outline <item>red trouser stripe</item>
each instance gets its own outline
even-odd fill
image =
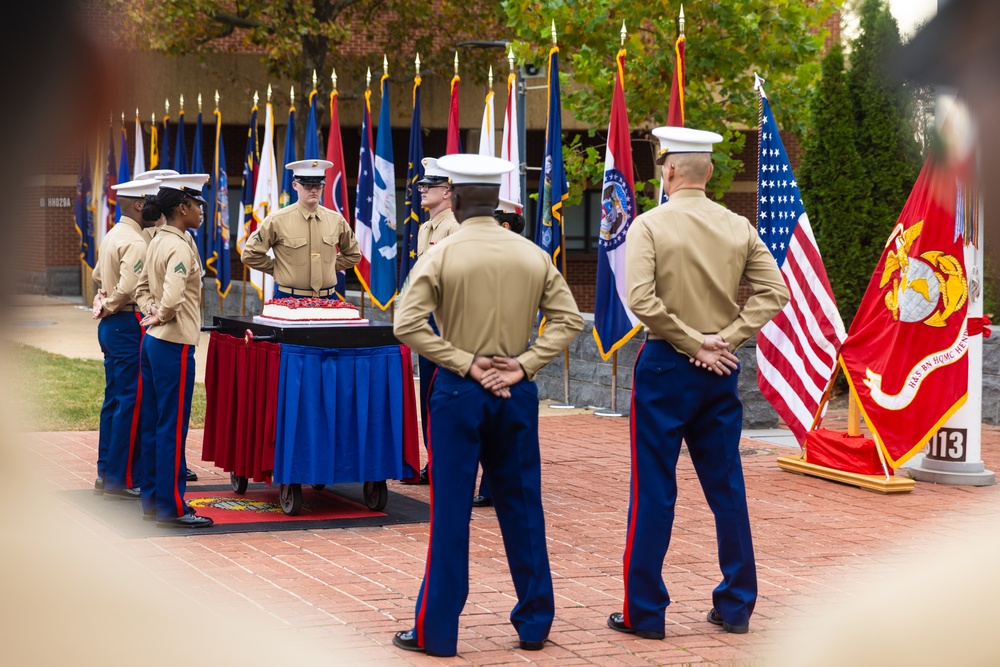
[[[415,624],[417,642],[419,646],[424,647],[424,622],[428,597],[430,593],[430,584],[429,580],[432,555],[432,550],[434,523],[434,482],[432,462],[433,458],[432,452],[431,425],[430,419],[431,413],[428,405],[427,415],[428,421],[427,435],[428,471],[430,513],[428,547],[423,585],[423,593],[421,601],[421,607],[418,612]],[[432,393],[434,380],[437,374],[436,368],[429,384],[427,394],[428,398]]]
[[[175,505],[179,516],[183,516],[185,511],[183,499],[179,491],[179,479],[184,442],[183,435],[186,382],[188,349],[190,345],[183,345],[181,351],[180,379],[178,401],[178,409],[176,426],[175,447],[174,478],[173,488]]]
[[[638,505],[638,474],[636,444],[636,423],[635,400],[636,387],[635,372],[645,344],[644,342],[637,354],[633,374],[630,410],[631,478],[630,486],[631,498],[631,512],[627,534],[623,571],[624,589],[623,622],[630,627],[629,602],[629,578],[630,562],[633,545]]]
[[[136,438],[139,426],[141,412],[142,394],[142,377],[140,372],[137,376],[137,382],[135,396],[136,396],[131,423],[128,456],[126,463],[125,476],[125,484],[126,488],[135,488],[135,483],[133,477],[133,464],[135,452]],[[141,323],[143,317],[140,312],[133,313],[137,321]],[[140,325],[140,350],[142,337],[145,333],[144,329]]]

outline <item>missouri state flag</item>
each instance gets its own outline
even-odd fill
[[[624,92],[624,62],[626,53],[623,48],[616,56],[617,70],[611,108],[602,194],[601,222],[598,243],[597,277],[593,332],[601,357],[606,360],[642,328],[639,319],[628,309],[625,270],[625,247],[626,233],[636,213],[634,178],[629,127]]]
[[[928,158],[888,240],[840,353],[840,361],[877,443],[894,469],[921,450],[946,420],[966,402],[968,387],[968,286],[962,237],[955,233],[957,191],[955,173],[938,163],[934,155]]]

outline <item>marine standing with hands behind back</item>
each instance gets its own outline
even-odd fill
[[[395,319],[394,332],[399,340],[438,365],[430,392],[429,455],[431,526],[425,575],[417,597],[413,629],[396,633],[392,642],[399,648],[443,656],[456,655],[459,620],[469,589],[469,526],[477,468],[480,460],[491,489],[518,601],[510,615],[523,650],[540,650],[546,640],[554,617],[554,597],[545,539],[538,432],[538,393],[532,378],[544,365],[560,354],[584,326],[569,288],[547,254],[531,242],[500,227],[492,216],[498,200],[501,175],[515,166],[503,159],[467,154],[442,156],[438,165],[449,174],[453,186],[452,207],[462,228],[430,249],[410,273],[410,286]],[[528,342],[539,309],[548,319],[544,333],[529,347]],[[435,334],[427,320],[433,311],[441,334]]]
[[[244,265],[273,276],[275,283],[275,298],[304,297],[336,299],[337,272],[355,266],[361,259],[361,253],[353,232],[347,222],[339,213],[318,204],[325,180],[325,173],[334,163],[325,160],[311,159],[292,162],[285,166],[293,171],[293,187],[299,196],[296,203],[271,213],[248,239],[241,256]],[[268,255],[268,250],[273,250],[273,257]]]
[[[163,214],[167,223],[156,235],[148,248],[145,274],[138,287],[140,303],[150,302],[149,312],[140,324],[148,327],[142,348],[142,406],[143,442],[156,444],[141,449],[143,519],[156,520],[158,526],[169,528],[198,528],[213,525],[211,518],[198,516],[185,504],[186,476],[185,450],[195,375],[194,351],[200,337],[202,269],[194,239],[186,230],[200,228],[203,216],[201,205],[204,201],[201,188],[208,178],[206,173],[162,177],[158,195],[146,204],[145,219],[157,220]]]
[[[106,379],[105,398],[101,411],[97,474],[94,491],[108,498],[139,498],[139,458],[141,433],[138,429],[140,413],[140,349],[143,333],[140,323],[143,315],[136,300],[136,291],[144,270],[149,237],[143,232],[155,223],[143,221],[141,213],[145,204],[145,197],[155,195],[161,182],[157,178],[132,181],[112,186],[117,194],[122,216],[103,239],[93,276],[97,289],[93,307],[93,317],[98,320],[98,339],[103,353]]]
[[[737,391],[738,359],[733,352],[780,311],[790,296],[774,259],[750,222],[706,198],[705,186],[712,173],[711,146],[723,138],[715,133],[667,126],[652,131],[662,144],[658,156],[669,201],[634,219],[627,233],[626,272],[629,307],[645,326],[648,335],[636,361],[633,384],[631,484],[624,563],[625,598],[622,612],[612,613],[607,622],[612,629],[654,640],[665,637],[665,609],[671,603],[661,572],[670,540],[677,492],[675,471],[682,439],[686,444],[705,496],[715,518],[722,582],[716,587],[707,620],[732,633],[746,633],[757,596],[756,570],[739,448],[743,409]],[[741,311],[736,299],[741,277],[754,291]]]

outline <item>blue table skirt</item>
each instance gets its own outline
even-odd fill
[[[273,482],[280,484],[333,484],[411,478],[416,472],[404,459],[404,412],[407,408],[406,382],[412,387],[412,365],[404,360],[401,346],[332,349],[283,344],[281,353]],[[413,443],[406,442],[407,459],[411,458]]]

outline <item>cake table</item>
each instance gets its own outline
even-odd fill
[[[234,491],[244,493],[249,481],[279,484],[282,510],[292,516],[301,510],[303,484],[319,489],[331,484],[363,483],[366,506],[377,511],[384,509],[388,496],[386,479],[417,479],[420,467],[416,404],[410,350],[396,341],[389,323],[306,325],[262,324],[253,317],[213,317],[206,370],[207,403],[202,458],[229,472]]]

